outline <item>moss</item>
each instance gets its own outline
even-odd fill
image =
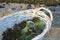
[[[38,17],[34,17],[32,20],[25,20],[25,21],[23,21],[21,23],[16,24],[13,26],[13,29],[12,28],[9,28],[7,30],[3,32],[3,39],[2,40],[30,40],[39,34],[42,33],[43,30],[44,30],[45,27],[45,24],[42,24],[42,21]],[[24,33],[22,33],[22,29]],[[30,26],[33,26],[33,27],[30,27]],[[27,32],[24,31],[27,30]],[[30,23],[28,21],[30,21]],[[28,28],[26,29],[26,28]],[[25,30],[24,29],[25,29]]]

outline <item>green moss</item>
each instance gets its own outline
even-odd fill
[[[0,2],[4,3],[2,2],[7,3],[24,3],[33,4],[37,5],[35,4],[42,4],[51,5],[55,5],[60,4],[60,0],[0,0]]]
[[[37,17],[35,17],[31,20],[27,20],[23,21],[20,23],[14,25],[13,28],[14,29],[9,28],[5,31],[3,33],[3,39],[1,40],[30,40],[39,34],[42,33],[43,29],[44,31],[45,25],[46,24],[41,23],[44,21],[42,21]]]

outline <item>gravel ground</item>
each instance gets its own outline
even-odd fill
[[[44,37],[43,40],[60,40],[60,28],[58,27],[52,27],[47,33]]]
[[[52,27],[47,33],[43,39],[44,40],[60,40],[60,7],[48,7],[52,12],[54,17],[53,24],[52,22]],[[0,18],[4,16],[8,15],[16,11],[10,11],[12,10],[8,11],[0,11]],[[25,7],[25,6],[24,5],[24,7]],[[55,12],[55,10],[56,10],[56,11]]]

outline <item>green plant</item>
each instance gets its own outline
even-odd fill
[[[37,17],[35,17],[31,20],[27,20],[23,21],[20,23],[14,25],[13,28],[9,28],[5,31],[3,33],[3,39],[1,40],[30,40],[39,34],[43,32],[41,31],[43,31],[45,27],[45,23],[41,23],[44,21],[42,21]]]

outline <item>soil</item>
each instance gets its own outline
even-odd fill
[[[54,19],[52,24],[52,28],[47,32],[43,39],[44,40],[60,40],[60,10],[58,11],[54,11],[54,12],[51,10],[53,13]],[[3,12],[0,11],[0,19],[2,17],[10,14],[14,12],[8,11],[4,11],[6,12],[1,11]],[[56,10],[60,9],[60,6],[59,8],[57,7],[53,8],[55,7],[52,7],[50,8]],[[25,6],[24,5],[24,7],[25,7]],[[56,8],[57,8],[58,9],[56,9]]]
[[[60,28],[58,27],[52,27],[46,34],[43,39],[44,40],[60,40]]]

